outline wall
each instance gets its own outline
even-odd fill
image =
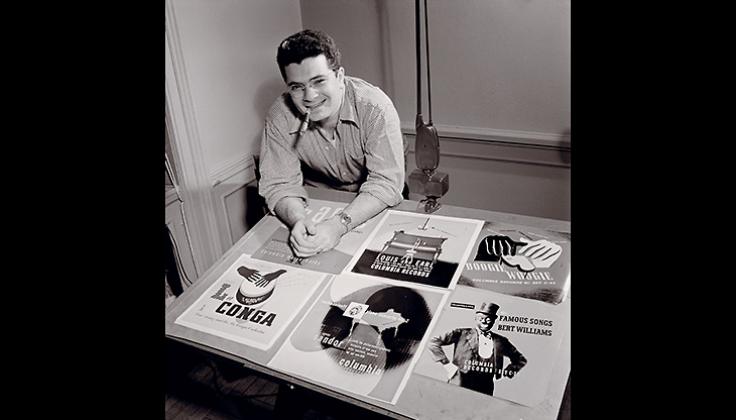
[[[173,153],[182,164],[180,183],[185,200],[183,204],[196,264],[194,276],[199,276],[249,228],[246,211],[253,197],[247,188],[255,180],[253,155],[259,150],[265,112],[284,88],[275,60],[276,48],[283,38],[301,29],[301,12],[298,0],[167,0],[167,118],[177,138],[172,139]]]
[[[368,0],[300,0],[303,29],[320,29],[329,33],[336,41],[341,50],[342,63],[346,70],[346,74],[359,77],[382,88],[388,93],[385,81],[390,78],[388,74],[390,70],[385,64],[388,60],[387,52],[383,47],[387,33],[383,30],[381,20],[384,15],[381,10],[384,6],[384,1]]]
[[[280,41],[288,35],[301,29],[301,16],[296,0],[218,0],[214,1],[192,0],[175,0],[175,5],[182,47],[206,165],[213,171],[222,168],[239,157],[247,154],[251,155],[258,150],[263,121],[267,108],[283,90],[283,84],[275,60],[276,49]]]
[[[438,201],[447,204],[555,219],[570,220],[570,152],[548,147],[499,143],[460,138],[444,137],[440,136],[441,154],[439,170],[449,174],[449,192]],[[413,151],[414,135],[407,134],[410,144],[410,152],[407,159],[408,173],[416,168]],[[419,200],[423,197],[410,193],[410,199]]]
[[[450,191],[441,201],[445,203],[569,220],[570,151],[569,146],[569,0],[473,0],[453,1],[429,0],[433,110],[434,122],[441,134],[442,156],[439,169],[450,173]],[[223,252],[249,228],[246,213],[254,207],[253,184],[253,154],[258,152],[264,112],[283,87],[275,60],[275,48],[283,38],[303,28],[324,29],[333,35],[343,50],[343,63],[349,73],[381,86],[393,98],[403,122],[403,130],[412,142],[416,105],[413,0],[170,0],[167,12],[175,14],[176,32],[173,38],[176,74],[185,75],[178,86],[192,126],[186,126],[198,147],[193,149],[203,168],[205,193],[210,196],[208,213],[213,213],[217,222],[200,226],[193,238],[215,235]],[[200,275],[211,259],[200,263],[195,274]],[[187,223],[195,226],[199,221],[187,214]],[[413,154],[409,155],[409,169],[414,169]]]
[[[441,138],[440,170],[450,173],[450,191],[441,201],[451,204],[570,220],[570,0],[428,0],[431,71],[432,116]],[[412,143],[416,110],[415,18],[413,0],[301,0],[303,27],[324,30],[334,36],[342,51],[347,74],[363,77],[382,87],[392,98],[402,120],[402,128]],[[423,69],[423,116],[428,121],[426,73]],[[415,168],[412,153],[409,157],[409,168]],[[422,61],[426,65],[423,43]]]
[[[455,126],[516,130],[564,135],[570,129],[570,0],[428,0],[433,109],[436,123]],[[391,95],[403,121],[413,122],[416,111],[416,88],[414,0],[301,0],[303,24],[305,28],[323,29],[333,35],[341,48],[347,73],[373,80]],[[421,60],[426,64],[424,49]],[[426,117],[426,95],[423,109]],[[426,83],[426,72],[421,75]]]
[[[433,0],[428,2],[433,108],[437,123],[461,126],[562,134],[570,128],[570,0],[464,0],[460,2]],[[387,10],[392,54],[391,62],[397,109],[407,115],[416,114],[415,63],[405,57],[414,57],[414,2],[410,0],[387,1]]]

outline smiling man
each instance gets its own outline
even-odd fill
[[[304,30],[285,39],[277,48],[277,62],[288,90],[276,100],[267,113],[261,144],[259,194],[263,196],[270,211],[290,227],[290,244],[297,257],[308,257],[335,247],[344,234],[382,211],[401,202],[405,178],[406,143],[400,130],[400,118],[390,98],[377,87],[355,77],[346,76],[340,61],[340,53],[333,39],[323,31]],[[317,186],[358,193],[339,215],[315,224],[306,218],[307,193],[303,185]]]

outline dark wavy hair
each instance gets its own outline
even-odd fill
[[[323,31],[306,29],[290,36],[280,43],[277,49],[277,61],[283,79],[286,81],[285,70],[286,66],[293,63],[299,63],[306,58],[311,57],[315,57],[321,54],[325,55],[330,69],[335,70],[341,66],[341,54],[333,38]]]

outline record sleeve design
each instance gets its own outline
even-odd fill
[[[535,406],[544,399],[562,340],[569,329],[564,323],[561,307],[464,286],[458,285],[447,300],[430,335],[427,345],[423,350],[414,372],[446,383],[450,386],[458,386],[473,392],[504,399],[528,406]]]
[[[378,218],[373,218],[356,227],[344,235],[336,247],[328,251],[306,258],[300,258],[295,256],[289,245],[289,229],[274,216],[267,216],[257,225],[254,240],[249,241],[244,252],[252,255],[253,258],[305,269],[335,274],[339,273],[343,270],[357,250],[368,237],[378,222]],[[318,223],[336,215],[346,204],[315,199],[309,199],[309,205],[306,209],[307,215],[314,223]]]
[[[458,284],[484,289],[515,296],[558,304],[566,298],[570,285],[570,233],[556,232],[532,227],[486,221],[475,243],[471,257],[465,265]]]
[[[471,247],[483,223],[477,220],[405,212],[393,210],[388,210],[360,252],[354,257],[346,271],[444,288],[453,288],[471,251]]]
[[[268,366],[363,396],[394,404],[405,384],[435,314],[446,297],[445,293],[427,288],[418,289],[384,283],[379,280],[345,273],[337,276],[317,299],[314,305],[271,360]]]
[[[284,330],[327,275],[252,259],[242,254],[199,298],[176,319],[175,323],[263,350],[267,350]]]

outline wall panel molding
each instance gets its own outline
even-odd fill
[[[502,142],[497,137],[492,140],[472,138],[474,133],[468,131],[449,133],[440,126],[438,130],[440,137],[440,153],[439,170],[450,174],[450,190],[440,201],[449,204],[532,216],[566,220],[570,220],[570,148],[539,144],[538,139],[529,140],[523,133],[516,135],[506,132]],[[416,167],[414,150],[415,134],[413,129],[403,131],[409,145],[409,154],[407,158],[407,169],[409,173]],[[422,198],[417,196],[409,196],[415,199]]]
[[[245,184],[255,180],[255,165],[253,156],[249,154],[243,154],[221,163],[210,171],[209,178],[212,186],[215,187],[224,182],[231,182],[233,177],[241,177],[236,182]]]
[[[440,156],[445,156],[472,159],[502,161],[533,165],[539,165],[569,168],[571,159],[571,147],[559,146],[564,139],[553,140],[553,136],[529,138],[524,136],[529,132],[514,132],[504,131],[504,138],[497,135],[491,135],[491,131],[485,130],[481,136],[480,132],[457,130],[453,132],[441,125],[436,127],[440,138]],[[415,142],[415,127],[407,128],[402,124],[402,131],[409,141],[409,150],[413,155]]]
[[[482,141],[496,143],[505,143],[522,146],[539,147],[546,147],[569,151],[571,147],[569,134],[562,134],[524,131],[518,130],[505,130],[482,127],[456,126],[452,125],[434,124],[434,125],[441,137],[468,140]],[[401,125],[402,132],[409,135],[415,135],[415,123],[403,121]]]
[[[229,249],[239,238],[232,232],[243,233],[247,230],[245,217],[246,195],[244,189],[251,183],[255,181],[255,163],[252,155],[244,154],[221,163],[209,173],[209,177],[212,188],[212,193],[217,215],[219,236],[223,249]]]

